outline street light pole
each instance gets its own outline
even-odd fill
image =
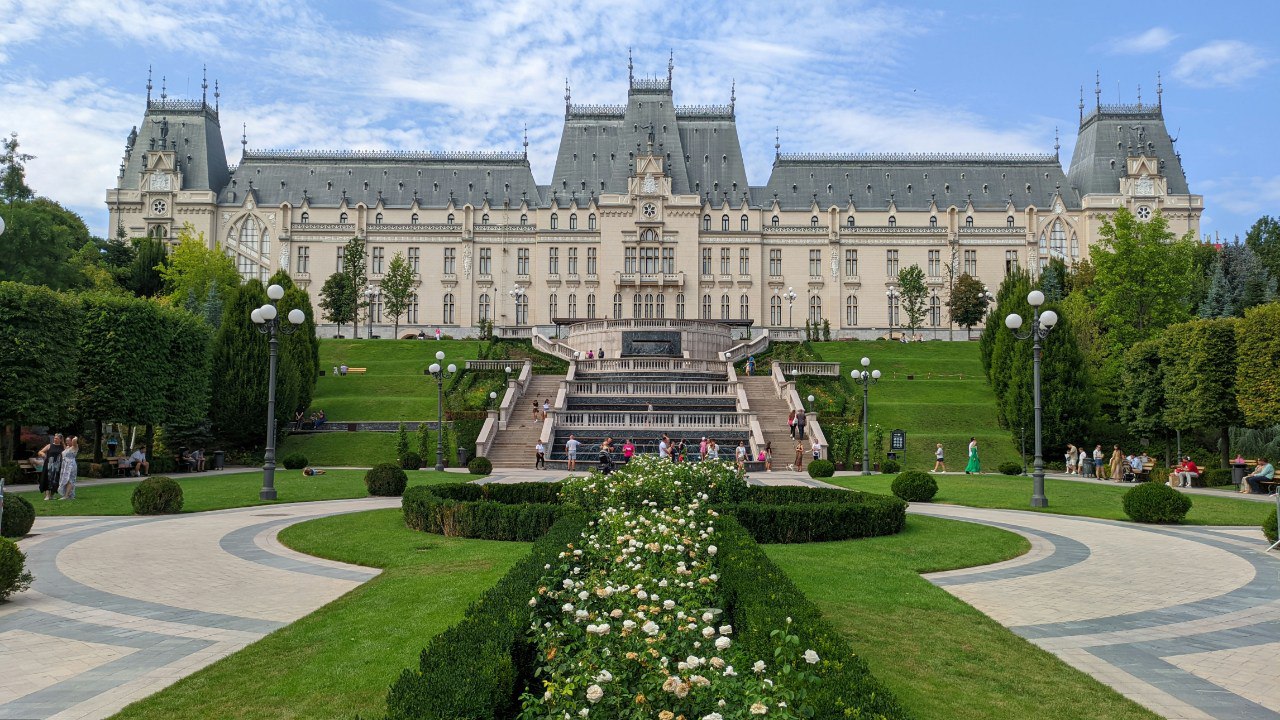
[[[877,383],[881,376],[881,372],[877,369],[869,372],[865,368],[869,367],[871,360],[867,357],[862,357],[860,363],[864,369],[851,371],[850,375],[854,382],[863,387],[862,424],[864,433],[862,475],[870,475],[869,432],[868,417],[869,387]]]
[[[522,299],[525,294],[525,289],[519,285],[507,293],[513,298],[514,302],[513,314],[516,326],[522,325],[520,313],[520,307]]]
[[[367,320],[367,335],[368,339],[372,339],[372,323],[374,299],[378,296],[378,290],[372,285],[367,285],[364,292],[368,305],[366,312]]]
[[[1045,299],[1043,292],[1034,289],[1027,295],[1027,301],[1032,307],[1033,315],[1031,325],[1026,333],[1017,333],[1024,321],[1016,312],[1006,316],[1005,323],[1008,328],[1014,331],[1015,337],[1021,340],[1031,339],[1033,343],[1033,389],[1034,411],[1034,461],[1032,507],[1048,507],[1048,502],[1044,490],[1044,464],[1042,450],[1042,420],[1041,365],[1042,349],[1041,342],[1058,321],[1057,313],[1052,310],[1038,311]]]
[[[282,324],[278,315],[277,303],[284,296],[284,289],[279,285],[273,284],[266,289],[270,302],[251,312],[251,318],[260,332],[268,336],[269,351],[267,433],[263,472],[263,485],[259,495],[261,500],[277,500],[277,494],[274,484],[274,475],[276,464],[276,419],[275,404],[278,349],[278,338],[280,334],[291,335],[297,330],[305,320],[305,313],[300,309],[295,308],[288,313],[289,326]]]
[[[443,448],[443,382],[446,376],[446,370],[449,377],[458,371],[456,365],[451,363],[444,369],[440,364],[445,358],[445,352],[437,351],[435,355],[437,362],[430,365],[427,371],[437,382],[438,399],[437,406],[437,453],[435,470],[444,471]]]
[[[892,331],[895,324],[895,303],[899,296],[896,286],[890,285],[885,294],[889,301],[888,310],[888,322],[890,339],[892,339]]]

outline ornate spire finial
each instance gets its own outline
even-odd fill
[[[1162,107],[1162,80],[1160,70],[1157,73],[1157,107],[1158,109]]]
[[[1100,80],[1100,72],[1096,70],[1095,77],[1095,93],[1096,107],[1100,112],[1101,106],[1100,97],[1101,93]]]
[[[780,159],[780,131],[779,126],[775,126],[775,159]]]
[[[207,66],[202,64],[202,107],[207,106],[207,91],[208,87],[207,78]]]
[[[167,99],[167,77],[162,75],[162,79],[161,100],[163,101]]]
[[[246,152],[247,148],[247,123],[242,123],[242,155]]]
[[[151,100],[151,93],[153,88],[152,79],[152,67],[150,64],[148,67],[148,75],[146,87],[147,91],[147,103],[149,107]]]
[[[527,122],[524,126],[523,135],[523,150],[524,156],[527,160],[528,154],[528,147],[529,145],[527,129]]]
[[[632,50],[629,46],[628,51],[628,71],[629,87],[633,84],[634,80]]]
[[[215,112],[219,112],[220,98],[219,82],[215,78],[215,91],[214,95],[215,99]]]
[[[1080,121],[1082,124],[1083,122],[1084,95],[1083,83],[1080,87],[1079,109]]]
[[[1059,154],[1060,149],[1059,134],[1059,128],[1055,125],[1055,144],[1054,142],[1055,157],[1057,158]]]
[[[668,86],[670,89],[673,77],[674,61],[674,52],[672,48],[669,51],[668,76]]]
[[[566,105],[566,115],[568,115],[571,101],[571,90],[569,80],[566,76],[565,85],[565,93],[564,97]]]
[[[1142,85],[1138,84],[1137,89],[1137,105],[1140,109],[1142,105],[1141,94],[1141,86]]]
[[[734,110],[736,103],[736,78],[731,80],[731,87],[730,110],[731,115]]]

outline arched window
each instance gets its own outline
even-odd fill
[[[647,228],[640,232],[640,242],[644,243],[657,242],[658,240],[658,234],[656,230],[652,228]]]
[[[570,318],[577,318],[577,305],[576,294],[571,293],[569,297],[568,310]]]
[[[750,305],[749,296],[743,293],[740,297],[740,318],[738,319],[746,320],[750,318]]]
[[[569,217],[569,229],[574,230],[578,229],[578,219],[576,213],[572,213]]]
[[[490,222],[490,217],[487,213],[482,215],[481,221],[482,225],[488,225]]]
[[[526,295],[520,295],[516,300],[516,325],[524,325],[528,324],[528,309],[529,297]]]
[[[744,214],[740,218],[740,231],[749,231],[749,220],[748,216]]]
[[[450,213],[447,217],[447,225],[451,225],[455,224],[455,218],[454,214]]]
[[[729,220],[729,216],[727,215],[723,215],[721,221],[722,231],[727,231],[730,229]]]
[[[622,319],[622,297],[620,293],[615,293],[613,297],[613,319]]]
[[[587,317],[593,320],[596,316],[596,299],[594,293],[588,295],[587,300]]]
[[[340,224],[348,224],[349,220],[348,213],[344,212],[340,214],[339,219]]]
[[[479,320],[491,320],[491,313],[490,296],[486,293],[482,293],[479,298]]]
[[[679,293],[676,297],[676,319],[685,319],[685,297],[683,293]]]
[[[851,294],[846,297],[845,310],[846,315],[844,324],[848,327],[854,327],[857,325],[858,307],[858,301],[856,296]]]
[[[770,299],[770,324],[774,326],[780,326],[782,323],[782,302],[780,297],[775,296]]]
[[[597,229],[596,221],[597,223],[596,215],[593,213],[588,215],[588,230],[593,231]]]
[[[247,217],[240,229],[240,234],[239,243],[242,249],[258,252],[258,242],[260,230],[256,218],[252,217]]]
[[[974,227],[974,220],[972,216],[966,216],[965,223],[966,227]]]
[[[382,213],[377,213],[375,216],[375,225],[379,225],[383,224],[384,217]]]
[[[1077,236],[1075,232],[1072,232],[1071,237],[1071,242],[1070,246],[1071,250],[1071,257],[1079,257],[1079,245]]]
[[[1042,254],[1047,251],[1047,241],[1045,233],[1042,231],[1039,238],[1039,252]]]
[[[773,215],[771,219],[771,224],[774,228],[775,227],[779,226],[779,216],[775,215]]]
[[[1055,255],[1060,257],[1064,256],[1065,250],[1066,236],[1064,227],[1061,221],[1055,219],[1050,234],[1050,254]]]
[[[937,228],[937,216],[930,216],[929,223],[930,227]]]
[[[941,305],[940,298],[936,295],[930,296],[929,305],[929,317],[930,323],[933,327],[937,327],[940,325],[941,313]]]
[[[558,315],[558,299],[557,294],[551,293],[548,298],[549,319],[555,319]]]
[[[309,221],[309,212],[302,212],[300,218],[300,224],[307,224]]]
[[[891,227],[896,227],[896,217],[891,215],[888,219],[888,226]]]
[[[847,227],[852,230],[856,225],[854,216],[850,215],[847,219]]]
[[[654,299],[653,294],[649,293],[644,295],[644,317],[647,319],[653,319],[654,303]]]
[[[702,229],[705,231],[711,231],[711,218],[709,214],[703,216],[702,223]]]
[[[809,321],[812,323],[817,322],[821,322],[822,318],[822,310],[821,297],[817,295],[811,295],[809,301]]]
[[[523,213],[520,217],[520,223],[522,226],[528,224],[528,215]]]
[[[665,319],[665,295],[659,293],[656,297],[655,317],[659,319]]]
[[[712,305],[711,296],[705,293],[702,297],[701,318],[707,320],[711,319],[711,309]]]
[[[638,292],[633,295],[633,318],[638,319],[642,317],[642,296]]]
[[[1015,219],[1013,215],[1008,215],[1006,221],[1007,227],[1012,228],[1015,226]]]
[[[811,227],[817,227],[819,223],[819,219],[818,216],[814,215],[815,216],[811,216]]]
[[[550,217],[550,229],[558,229],[558,213],[552,213]]]
[[[454,324],[455,321],[454,316],[454,297],[452,293],[447,293],[443,296],[442,309],[442,324]]]
[[[721,319],[726,320],[730,319],[730,299],[728,293],[722,295],[721,304]]]
[[[411,225],[418,225],[420,220],[419,215],[415,213],[411,215]]]

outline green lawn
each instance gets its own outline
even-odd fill
[[[981,475],[935,475],[940,490],[932,502],[976,507],[1042,511],[1051,513],[1119,520],[1128,520],[1122,508],[1122,497],[1133,485],[1103,485],[1074,481],[1045,479],[1045,494],[1049,502],[1049,508],[1036,509],[1029,506],[1033,481],[1029,476]],[[1194,494],[1191,498],[1193,505],[1184,522],[1195,525],[1260,525],[1274,505],[1227,497],[1209,497]],[[848,476],[829,477],[828,481],[843,487],[889,495],[894,475]]]
[[[217,475],[184,474],[171,476],[183,486],[185,513],[278,503],[357,498],[367,496],[362,470],[332,470],[321,476],[305,477],[300,471],[278,468],[275,477],[278,501],[261,501],[258,496],[262,483],[262,471]],[[73,515],[132,515],[131,495],[137,482],[129,482],[78,487],[75,501],[43,500],[38,490],[19,493],[32,503],[38,515],[56,516]],[[429,471],[409,471],[409,485],[467,482],[472,476],[462,474]]]
[[[121,711],[115,718],[131,720],[181,718],[274,719],[382,717],[388,687],[403,669],[414,666],[427,639],[460,620],[465,607],[496,582],[529,548],[530,544],[450,538],[407,530],[398,508],[324,518],[295,525],[282,532],[280,540],[293,549],[331,559],[384,568],[383,574],[313,613],[234,654]]]
[[[881,370],[883,377],[870,389],[869,422],[884,427],[886,450],[892,429],[904,429],[907,435],[906,468],[928,469],[933,467],[935,443],[943,443],[951,467],[961,469],[967,460],[967,448],[970,437],[978,438],[980,455],[984,466],[993,468],[1003,461],[1021,462],[1018,450],[1008,431],[999,427],[996,415],[996,399],[983,374],[977,342],[947,342],[905,343],[883,341],[813,343],[812,347],[824,362],[841,362],[841,375],[851,394],[848,413],[856,415],[861,413],[861,388],[847,381],[850,370],[861,368],[860,359],[865,356],[871,359],[871,368]],[[805,395],[805,378],[800,378],[800,394]]]
[[[1052,718],[1056,720],[1154,720],[1159,717],[1017,636],[983,614],[920,577],[919,573],[985,564],[1021,555],[1029,546],[1023,538],[995,528],[933,518],[908,516],[907,529],[899,535],[842,542],[765,546],[767,554],[781,566],[836,627],[850,637],[876,677],[884,681],[916,718],[946,718],[950,720],[1022,720],[1026,718]]]
[[[442,341],[321,339],[319,352],[320,368],[326,374],[318,378],[311,410],[323,409],[331,422],[435,419],[437,411],[437,387],[423,372],[434,361],[437,350],[446,352],[445,364],[453,363],[462,368],[466,359],[478,359],[480,342],[473,340],[448,340]],[[365,375],[334,376],[333,368],[342,365],[368,368]]]
[[[393,432],[326,432],[310,434],[293,434],[285,438],[278,453],[279,459],[296,452],[305,455],[309,464],[321,466],[344,466],[367,467],[386,462],[397,462],[395,449],[397,434]],[[423,458],[426,464],[434,467],[436,432],[430,432],[429,452]],[[456,456],[446,437],[445,448],[445,466],[456,466]],[[418,451],[417,433],[410,431],[410,450]]]

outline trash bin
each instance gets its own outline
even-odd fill
[[[1085,458],[1081,467],[1081,477],[1091,478],[1095,477],[1094,466],[1092,458]]]
[[[469,460],[469,456],[465,447],[458,447],[457,450],[458,467],[466,467]]]
[[[1246,474],[1248,466],[1242,463],[1232,463],[1231,467],[1232,475],[1232,483],[1237,486],[1241,485]]]
[[[225,451],[213,451],[213,470],[224,470],[224,463]]]

